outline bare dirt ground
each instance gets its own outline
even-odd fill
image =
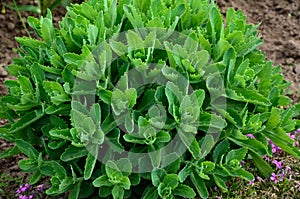
[[[241,10],[246,14],[248,22],[256,24],[261,23],[259,30],[265,42],[261,47],[261,50],[266,53],[268,59],[272,59],[275,65],[282,65],[282,70],[286,80],[292,82],[291,88],[287,91],[295,103],[300,101],[300,0],[266,0],[262,1],[254,0],[215,0],[225,15],[226,10],[230,7]],[[2,0],[0,3],[0,86],[0,96],[7,92],[3,83],[5,79],[10,78],[3,67],[11,64],[14,57],[17,57],[17,44],[14,38],[17,36],[25,36],[26,32],[16,12],[5,7],[3,3],[12,4],[12,0]],[[17,163],[21,156],[4,159],[0,159],[0,173],[6,173],[10,176],[24,178],[24,173],[18,169]],[[13,198],[16,190],[19,185],[10,183],[9,188],[10,192],[3,196],[0,190],[0,198]],[[54,21],[59,21],[65,12],[64,8],[57,8],[54,13]],[[0,139],[0,153],[12,145]],[[34,0],[17,0],[18,5],[34,4]],[[21,12],[23,18],[26,24],[26,17],[33,13]]]
[[[273,61],[275,65],[281,65],[284,76],[287,81],[292,82],[292,84],[289,91],[287,91],[295,103],[300,101],[300,0],[266,0],[262,1],[254,0],[216,0],[223,13],[230,7],[240,10],[247,16],[247,22],[256,24],[261,23],[259,30],[264,42],[260,49],[267,54],[267,58]]]

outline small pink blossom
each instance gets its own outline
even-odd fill
[[[269,178],[273,181],[275,182],[273,183],[278,183],[279,181],[279,180],[276,174],[274,173],[271,174],[273,175]]]
[[[214,191],[217,191],[218,187],[217,189],[217,186],[214,186],[213,190],[214,188]]]
[[[31,186],[27,183],[24,185],[26,186],[20,185],[20,188],[15,192],[18,194],[20,194],[22,192],[26,192],[30,187]]]
[[[268,141],[272,148],[272,152],[275,153],[280,153],[282,151],[281,148],[280,148],[274,144],[270,139],[269,141]]]
[[[241,167],[242,166],[246,163],[245,162],[243,159],[240,163]]]
[[[43,191],[44,187],[44,184],[40,184],[42,185],[37,186],[37,191],[39,192]]]
[[[249,185],[253,185],[255,180],[251,180],[248,184]]]
[[[254,139],[255,138],[253,134],[246,134],[247,137]]]
[[[259,181],[263,181],[264,180],[260,177],[258,176],[255,178]]]
[[[294,141],[293,146],[296,147],[297,145],[296,141],[295,143]]]
[[[263,160],[270,161],[270,157],[266,155],[262,158],[265,159]]]
[[[299,173],[297,172],[292,172],[292,175],[299,175]]]
[[[295,135],[290,134],[292,133],[287,133],[287,134],[293,141],[295,139]]]
[[[282,161],[273,160],[272,163],[276,165],[277,168],[282,169]]]

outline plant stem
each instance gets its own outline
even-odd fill
[[[25,30],[28,36],[31,38],[31,36],[28,29],[27,28],[25,23],[19,10],[15,0],[13,0],[14,5],[16,9],[16,11],[18,15]]]

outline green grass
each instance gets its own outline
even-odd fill
[[[11,185],[20,184],[22,183],[22,176],[14,177],[13,177],[6,173],[1,173],[0,178],[0,199],[2,195],[3,196],[8,197],[10,196],[12,191],[11,189]],[[13,195],[12,198],[14,198]]]

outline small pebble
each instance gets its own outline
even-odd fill
[[[0,77],[5,77],[9,74],[8,73],[4,68],[3,66],[0,66]]]
[[[292,58],[287,58],[286,63],[288,64],[292,64],[294,61],[294,59]]]
[[[15,24],[11,22],[10,21],[7,25],[8,30],[14,30],[15,28]]]
[[[2,21],[6,19],[4,14],[0,14],[0,20]]]
[[[298,74],[300,74],[300,63],[298,64],[296,64],[295,67],[295,72]]]

